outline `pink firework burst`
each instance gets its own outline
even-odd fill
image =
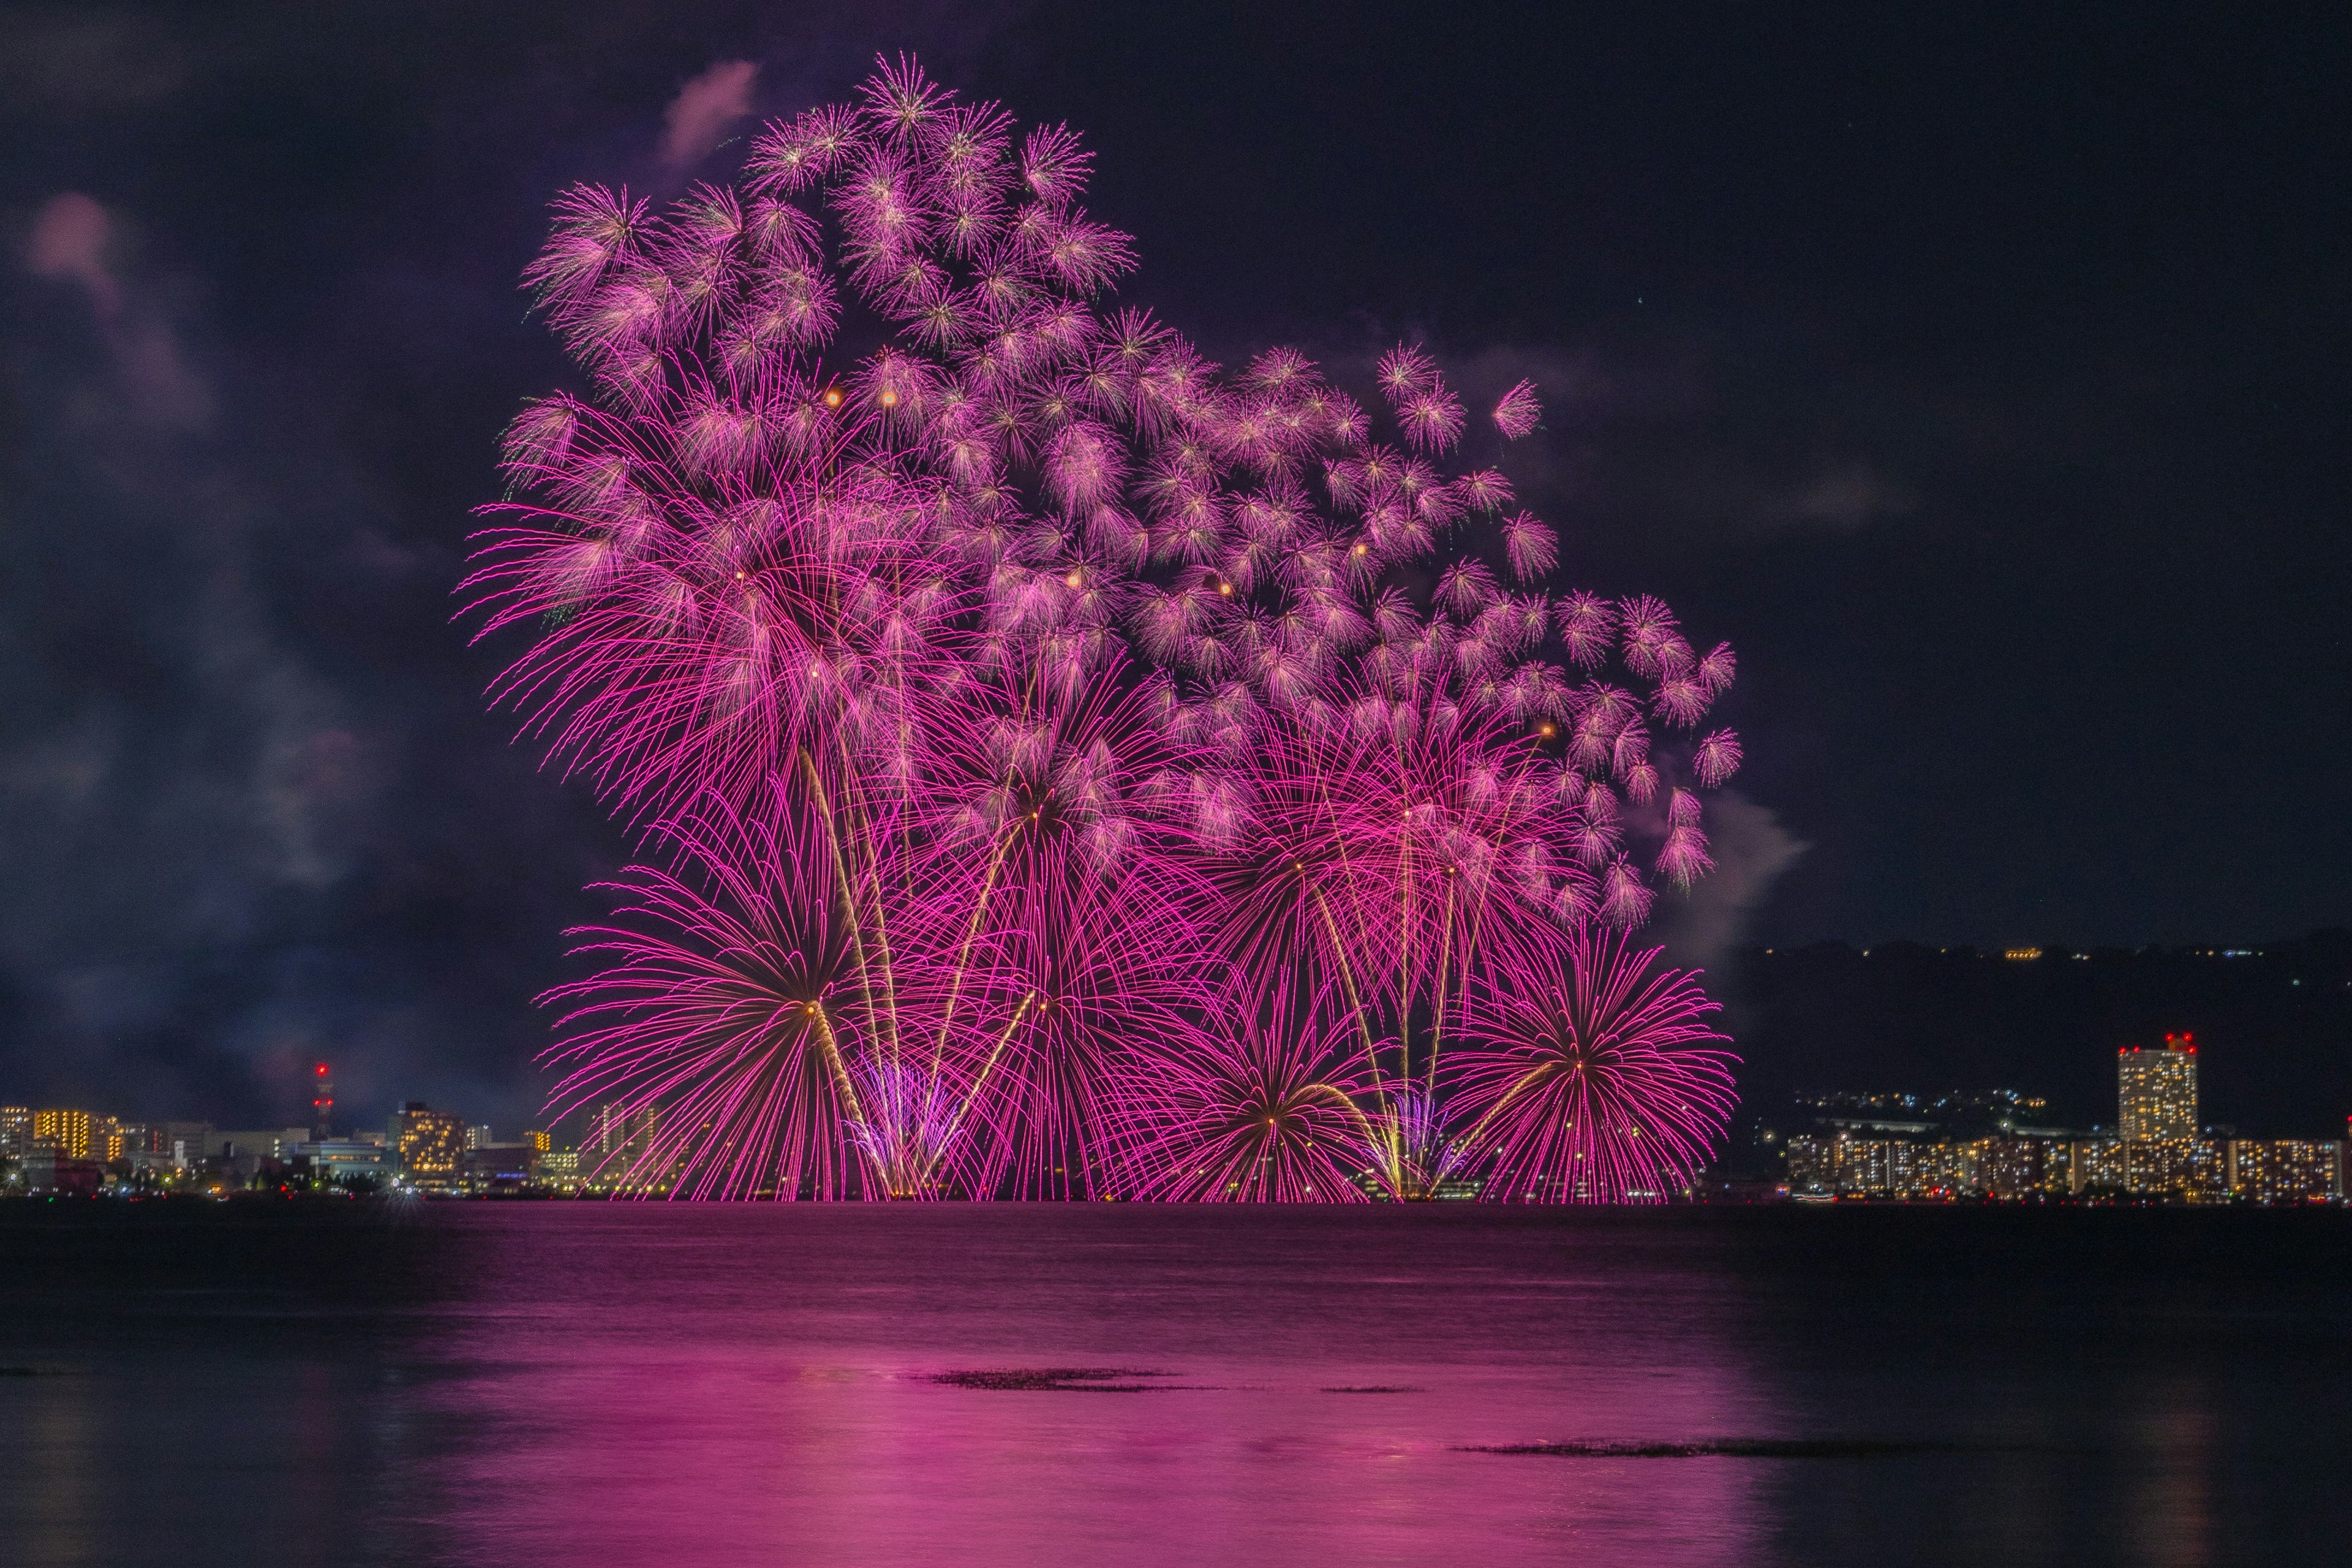
[[[614,924],[581,929],[577,952],[604,960],[595,976],[550,993],[549,1000],[566,1007],[552,1060],[567,1069],[550,1100],[558,1113],[578,1105],[618,1106],[626,1119],[653,1126],[603,1176],[625,1189],[688,1196],[838,1199],[862,1194],[867,1183],[847,1129],[863,1118],[853,1065],[872,1019],[861,958],[828,856],[802,822],[741,817],[722,801],[663,826],[683,862],[680,872],[632,866],[613,887],[621,902]]]
[[[1262,1028],[1244,1003],[1219,1015],[1237,1021],[1237,1033],[1166,1040],[1124,1063],[1117,1081],[1118,1181],[1122,1195],[1143,1200],[1201,1202],[1356,1202],[1368,1195],[1356,1182],[1380,1133],[1359,1105],[1347,1042],[1318,1037],[1311,1027]]]
[[[575,994],[566,1089],[659,1114],[660,1147],[635,1174],[684,1195],[1079,1196],[1110,1184],[1169,1195],[1342,1196],[1334,1171],[1399,1198],[1428,1197],[1468,1152],[1453,1062],[1478,1002],[1519,978],[1577,972],[1590,921],[1626,930],[1710,868],[1699,798],[1739,766],[1737,736],[1703,728],[1737,674],[1727,644],[1701,656],[1662,601],[1554,590],[1559,543],[1500,468],[1462,462],[1466,411],[1427,352],[1402,344],[1378,363],[1372,412],[1296,349],[1270,348],[1231,374],[1146,310],[1108,300],[1138,265],[1133,241],[1082,207],[1092,156],[1066,126],[1024,129],[998,104],[964,101],[904,57],[881,62],[853,104],[814,109],[761,135],[740,189],[699,185],[667,207],[586,186],[566,195],[528,282],[579,364],[579,386],[527,405],[507,434],[509,481],[463,591],[485,635],[519,647],[492,695],[652,834],[630,920],[599,936],[613,963]],[[1195,1150],[1213,1104],[1274,1106],[1269,1180],[1227,1174],[1212,1194],[1145,1154],[1150,1127]],[[741,1034],[709,995],[822,993],[832,1056]],[[810,971],[749,970],[719,936],[731,926],[790,929]],[[1492,410],[1504,439],[1526,437],[1541,408],[1524,381]]]
[[[1153,720],[1163,689],[1156,679],[1128,689],[1115,667],[1083,689],[1024,703],[1018,693],[1044,689],[1033,679],[972,708],[963,746],[935,760],[916,823],[922,841],[911,879],[918,909],[902,931],[945,966],[950,990],[939,1026],[960,1028],[988,1041],[975,1080],[971,1156],[962,1168],[971,1192],[1024,1197],[1084,1195],[1098,1184],[1105,1159],[1103,1082],[1122,1049],[1185,1032],[1185,1017],[1202,1005],[1209,966],[1186,910],[1198,900],[1186,837],[1160,807],[1153,781],[1183,759]]]
[[[1717,1009],[1687,972],[1652,972],[1657,950],[1637,950],[1625,936],[1586,928],[1576,933],[1564,971],[1517,973],[1481,988],[1463,1020],[1464,1045],[1454,1056],[1463,1140],[1486,1173],[1485,1196],[1498,1202],[1660,1202],[1684,1189],[1717,1147],[1735,1104],[1727,1039],[1706,1022]]]
[[[1541,408],[1535,383],[1523,379],[1504,395],[1492,411],[1492,419],[1506,439],[1517,440],[1532,433],[1540,421]]]

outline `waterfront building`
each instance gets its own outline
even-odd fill
[[[634,1159],[648,1146],[657,1127],[658,1107],[648,1105],[632,1107],[625,1102],[609,1102],[597,1106],[590,1116],[589,1134],[583,1150],[602,1157],[623,1156]]]
[[[306,1126],[257,1129],[206,1129],[203,1134],[201,1159],[222,1175],[250,1184],[294,1159],[301,1144],[310,1138]]]
[[[2171,1197],[2191,1202],[2215,1202],[2227,1194],[2226,1146],[2220,1141],[2194,1137],[2176,1140],[2123,1143],[2126,1190],[2137,1194]]]
[[[94,1195],[99,1192],[103,1177],[102,1168],[97,1162],[69,1155],[58,1145],[37,1138],[18,1162],[23,1190],[31,1194],[64,1194]]]
[[[1898,1139],[1861,1141],[1870,1145],[1855,1163],[1865,1178],[1874,1175],[1883,1180],[1883,1186],[1865,1189],[1884,1192],[1886,1195],[1916,1198],[1937,1194],[1947,1187],[1948,1180],[1948,1146]]]
[[[1979,1197],[2007,1201],[2135,1195],[2192,1203],[2293,1204],[2342,1202],[2347,1195],[2347,1159],[2352,1145],[2330,1141],[2190,1139],[2145,1142],[2060,1136],[1996,1137],[1935,1142],[1841,1133],[1832,1136],[1800,1135],[1787,1141],[1790,1195],[1930,1201]]]
[[[0,1157],[11,1158],[19,1157],[28,1151],[34,1137],[34,1112],[27,1107],[0,1106]]]
[[[1824,1138],[1803,1136],[1791,1138],[1788,1143],[1791,1192],[1823,1193],[1837,1195],[1888,1195],[1892,1187],[1892,1140],[1856,1138],[1845,1132]]]
[[[158,1131],[148,1124],[123,1121],[111,1116],[94,1119],[91,1141],[91,1157],[110,1165],[123,1162],[134,1156],[155,1153],[158,1144]]]
[[[2075,1191],[2074,1142],[2056,1137],[1995,1136],[1932,1142],[1916,1139],[1857,1137],[1844,1131],[1832,1136],[1800,1135],[1788,1141],[1790,1194],[1922,1201],[1985,1197],[2011,1201],[2070,1195]]]
[[[2137,1194],[2172,1197],[2192,1202],[2217,1201],[2229,1191],[2226,1152],[2217,1142],[2199,1137],[2197,1056],[2193,1034],[2166,1035],[2163,1048],[2122,1047],[2118,1052],[2118,1132],[2124,1147],[2124,1189]]]
[[[588,1136],[581,1150],[583,1173],[597,1190],[651,1188],[659,1179],[651,1165],[659,1125],[660,1108],[651,1105],[631,1106],[624,1102],[609,1102],[597,1106],[590,1115]]]
[[[51,1145],[62,1157],[77,1161],[89,1159],[94,1119],[87,1110],[59,1109],[37,1110],[33,1114],[32,1137],[34,1142]]]
[[[1958,1173],[1967,1159],[1955,1145],[1898,1138],[1857,1137],[1847,1131],[1826,1136],[1800,1135],[1788,1141],[1791,1193],[1913,1200],[1954,1195]]]
[[[2072,1191],[2077,1194],[2091,1193],[2122,1194],[2130,1190],[2123,1142],[2116,1139],[2078,1140],[2073,1146],[2074,1169]]]
[[[342,1139],[316,1139],[296,1145],[296,1152],[309,1160],[313,1177],[332,1184],[349,1184],[356,1181],[385,1182],[397,1173],[396,1162],[380,1134],[362,1138]]]
[[[2226,1184],[2231,1195],[2242,1201],[2268,1205],[2342,1201],[2347,1195],[2345,1182],[2345,1144],[2332,1142],[2296,1140],[2232,1140],[2228,1142]]]
[[[171,1153],[151,1149],[131,1149],[123,1155],[122,1163],[137,1185],[152,1185],[167,1182],[181,1173],[183,1167]]]
[[[423,1101],[408,1101],[392,1120],[387,1140],[404,1170],[424,1185],[453,1185],[462,1178],[468,1131],[463,1118],[453,1113],[434,1111]]]
[[[2058,1193],[2071,1193],[2071,1142],[2060,1140],[2027,1137],[1984,1139],[1979,1163],[1983,1192],[2003,1201],[2022,1201]]]
[[[239,1130],[206,1128],[203,1136],[202,1157],[211,1159],[257,1161],[283,1161],[292,1159],[300,1144],[310,1140],[308,1127],[290,1127]]]
[[[2176,1143],[2193,1139],[2197,1131],[2197,1056],[2192,1034],[2167,1035],[2162,1050],[2147,1050],[2135,1046],[2118,1050],[2118,1136],[2126,1142]]]
[[[183,1171],[194,1170],[205,1158],[207,1141],[214,1131],[211,1124],[199,1121],[168,1121],[162,1123],[157,1142],[159,1152],[170,1155],[173,1168]]]
[[[518,1188],[530,1182],[537,1173],[538,1150],[525,1142],[488,1142],[469,1147],[465,1153],[465,1170],[468,1184],[478,1189]]]

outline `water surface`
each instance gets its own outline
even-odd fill
[[[1223,1210],[1130,1206],[753,1207],[405,1202],[311,1210],[0,1206],[0,1559],[13,1564],[1024,1563],[2214,1563],[2343,1561],[2352,1519],[2341,1479],[2352,1404],[2352,1226],[2344,1214],[1974,1210]]]

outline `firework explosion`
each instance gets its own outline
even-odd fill
[[[1148,312],[1108,301],[1136,248],[1080,205],[1093,156],[1065,126],[1021,130],[1000,106],[960,102],[906,59],[882,64],[859,98],[768,127],[738,188],[699,186],[667,209],[593,186],[567,192],[529,281],[586,379],[526,407],[505,437],[509,489],[462,589],[487,634],[528,637],[492,697],[637,824],[662,862],[623,873],[614,923],[578,933],[598,972],[564,989],[557,1108],[607,1107],[647,1133],[606,1158],[605,1181],[692,1197],[1424,1198],[1458,1181],[1501,1199],[1623,1201],[1685,1182],[1729,1113],[1727,1058],[1692,1020],[1705,998],[1626,944],[1662,882],[1685,888],[1710,868],[1701,797],[1739,766],[1738,737],[1704,721],[1736,670],[1727,645],[1701,654],[1660,600],[1550,591],[1559,542],[1489,460],[1541,422],[1537,387],[1512,385],[1480,426],[1426,353],[1400,344],[1371,370],[1380,418],[1291,348],[1222,368]]]
[[[1464,1013],[1455,1110],[1467,1128],[1457,1147],[1485,1171],[1496,1197],[1522,1201],[1617,1201],[1662,1197],[1665,1186],[1688,1178],[1703,1163],[1735,1102],[1727,1039],[1703,1022],[1717,1009],[1686,973],[1650,973],[1656,952],[1633,950],[1623,934],[1584,927],[1574,935],[1563,973],[1534,984],[1514,975],[1510,990],[1488,982]]]

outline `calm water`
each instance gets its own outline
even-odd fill
[[[407,1203],[326,1213],[0,1208],[0,1561],[12,1564],[619,1564],[2201,1563],[2352,1561],[2352,1218],[2341,1214],[1736,1210],[1583,1214],[1413,1209],[1224,1212],[1133,1207],[740,1208]],[[1666,1458],[1475,1451],[1532,1444],[1721,1445],[1763,1450]],[[1022,1387],[1056,1368],[1114,1386]]]

